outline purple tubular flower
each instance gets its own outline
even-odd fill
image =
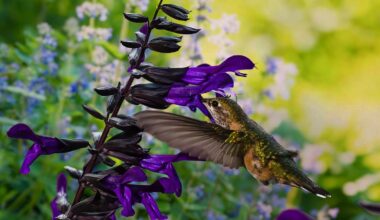
[[[191,84],[199,85],[209,80],[211,76],[228,72],[235,72],[237,76],[246,76],[238,71],[243,70],[254,69],[255,65],[250,59],[244,56],[240,55],[235,55],[228,58],[220,64],[215,66],[210,66],[207,64],[203,64],[196,67],[190,67],[187,72],[182,79],[185,82]]]
[[[288,209],[283,211],[282,211],[278,217],[277,216],[277,220],[314,220],[310,216],[299,210],[295,209]]]
[[[231,76],[226,73],[221,73],[212,76],[206,81],[200,85],[192,86],[176,84],[172,86],[165,100],[169,103],[175,104],[183,106],[188,106],[193,112],[198,108],[207,116],[211,117],[208,111],[204,105],[201,100],[202,100],[201,94],[203,94],[211,91],[220,90],[231,88],[234,86],[234,82]]]
[[[193,112],[198,108],[206,115],[211,118],[211,116],[202,102],[202,94],[212,91],[217,91],[223,94],[224,90],[232,88],[234,84],[233,78],[226,72],[233,72],[238,76],[247,76],[239,71],[241,70],[252,69],[256,66],[249,58],[240,55],[236,55],[228,58],[220,64],[215,66],[211,66],[207,64],[203,64],[196,67],[180,68],[164,68],[150,67],[145,70],[146,74],[144,77],[155,84],[151,84],[137,85],[132,88],[131,95],[133,103],[138,104],[143,104],[149,107],[165,109],[171,104],[189,107]]]
[[[160,211],[153,197],[148,193],[142,193],[141,196],[141,202],[145,207],[151,219],[156,219],[160,220],[163,219],[167,219],[167,216],[163,215]]]
[[[134,166],[121,175],[111,175],[102,180],[103,189],[104,188],[114,192],[123,208],[121,214],[126,217],[134,215],[133,205],[136,203],[142,203],[145,207],[151,219],[167,219],[167,217],[161,213],[154,199],[149,193],[158,192],[180,196],[182,189],[181,183],[172,163],[175,162],[191,160],[199,160],[196,158],[191,157],[186,154],[181,153],[176,155],[151,155],[141,161],[139,166]],[[164,174],[168,177],[161,177],[152,184],[148,185],[144,184],[135,184],[132,182],[145,182],[148,178],[142,169]]]
[[[63,153],[79,149],[88,146],[88,142],[80,140],[74,141],[70,141],[62,139],[51,137],[43,136],[35,134],[28,125],[20,123],[13,126],[9,129],[7,133],[8,137],[19,139],[24,139],[33,141],[34,143],[28,150],[21,168],[20,171],[23,174],[28,174],[30,171],[30,167],[33,162],[41,155],[48,155],[56,153]]]
[[[66,205],[66,209],[68,207],[68,203],[66,199],[67,185],[67,180],[64,174],[62,172],[57,178],[57,194],[55,198],[52,201],[50,205],[51,205],[52,213],[52,218],[53,220],[61,214],[62,214],[62,207],[63,209]]]
[[[191,160],[200,160],[183,153],[180,153],[176,155],[150,155],[148,158],[144,159],[140,162],[140,166],[145,169],[167,175],[168,178],[163,177],[158,180],[153,184],[149,190],[153,190],[157,192],[167,193],[169,194],[174,193],[178,196],[180,196],[182,191],[182,186],[180,180],[174,167],[172,163],[175,162]]]

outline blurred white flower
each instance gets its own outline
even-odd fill
[[[109,56],[107,52],[103,47],[97,46],[96,46],[92,53],[92,61],[97,65],[105,65],[107,62],[109,58]]]
[[[112,36],[112,29],[110,28],[94,28],[87,26],[82,26],[77,34],[77,37],[78,41],[89,40],[109,40]]]
[[[281,122],[288,118],[288,114],[287,110],[283,108],[279,108],[275,109],[269,106],[261,104],[258,103],[255,109],[254,108],[254,113],[256,113],[265,116],[266,120],[262,122],[262,125],[266,130],[271,131],[280,125]]]
[[[129,4],[132,6],[139,8],[142,12],[146,11],[148,7],[150,1],[148,0],[129,0]]]
[[[50,34],[52,29],[51,28],[49,24],[45,22],[44,22],[42,23],[41,23],[37,25],[38,33],[41,35],[48,35]]]
[[[332,8],[323,7],[313,8],[311,15],[311,19],[314,24],[314,25],[319,31],[326,32],[332,31],[338,28],[341,24],[340,18],[338,12]]]
[[[355,181],[345,183],[343,187],[343,191],[346,195],[351,196],[353,196],[357,194],[358,193],[366,191],[370,186],[380,182],[380,174],[368,174],[364,176],[363,176]]]
[[[107,18],[108,10],[101,4],[100,3],[84,2],[84,3],[76,8],[76,11],[78,18],[82,20],[86,16],[92,18],[96,18],[98,17],[100,21],[105,21]]]
[[[219,29],[226,34],[231,34],[236,33],[239,31],[240,27],[240,23],[238,19],[236,14],[222,14],[221,18],[211,20],[211,29],[214,30]]]
[[[290,90],[293,85],[294,85],[295,81],[295,76],[297,75],[298,71],[295,65],[291,63],[287,63],[282,60],[283,59],[277,58],[269,58],[267,61],[267,70],[268,74],[273,75],[273,80],[274,80],[273,84],[269,86],[267,90],[268,94],[274,98],[280,97],[286,100],[290,98]]]
[[[197,3],[198,3],[197,10],[209,10],[207,11],[211,12],[211,7],[209,6],[212,1],[213,3],[213,0],[198,0]]]
[[[323,154],[325,147],[320,145],[312,144],[306,144],[300,153],[301,163],[302,168],[306,171],[311,173],[315,173],[317,174],[322,172],[326,169],[325,168],[323,164],[320,160],[320,156]]]
[[[69,35],[76,35],[79,31],[80,30],[79,23],[77,19],[73,17],[72,17],[67,20],[66,21],[63,28]]]
[[[234,45],[233,39],[232,41],[227,35],[232,34],[238,32],[240,28],[240,23],[238,19],[236,14],[224,14],[218,19],[214,19],[210,20],[211,28],[213,30],[217,32],[213,35],[208,36],[208,41],[218,46],[218,51],[216,55],[217,60],[223,60],[230,55],[229,49]]]
[[[238,100],[238,104],[241,106],[244,111],[248,116],[254,113],[254,106],[253,108],[254,102],[253,104],[252,98],[243,98],[245,99],[240,99]]]

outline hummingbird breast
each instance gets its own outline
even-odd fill
[[[269,168],[268,164],[264,164],[263,162],[258,156],[255,152],[254,148],[251,148],[251,149],[247,151],[244,157],[244,163],[246,168],[252,176],[264,184],[267,185],[274,180],[273,175],[270,168]]]

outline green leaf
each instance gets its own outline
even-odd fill
[[[46,99],[46,97],[44,95],[38,94],[34,92],[21,88],[13,86],[8,86],[4,88],[3,89],[3,90],[9,92],[21,95],[23,96],[37,99],[41,101],[45,101]]]
[[[10,118],[4,117],[0,117],[0,124],[8,124],[12,125],[17,123],[19,122],[15,120]]]
[[[114,44],[110,43],[106,41],[101,41],[97,43],[104,48],[110,55],[117,59],[121,60],[125,58],[126,56],[126,54],[124,54],[119,51],[119,47],[118,47]]]
[[[185,204],[184,206],[186,210],[193,211],[202,211],[207,209],[207,207],[203,205],[195,204]]]

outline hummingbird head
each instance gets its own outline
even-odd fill
[[[218,97],[214,98],[201,99],[205,105],[208,110],[215,121],[215,123],[227,129],[234,130],[240,130],[246,121],[248,116],[244,112],[237,102],[229,98],[225,97]]]

